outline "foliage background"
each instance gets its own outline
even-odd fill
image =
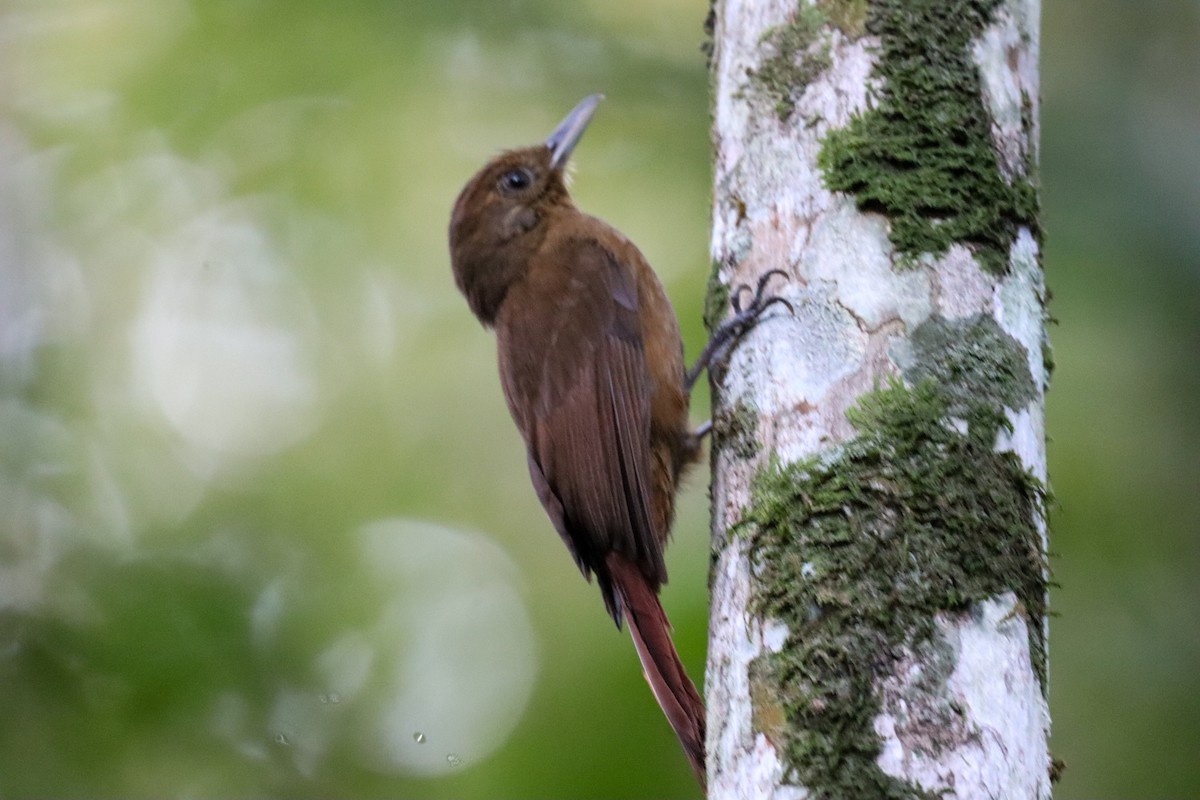
[[[703,0],[554,3],[547,0],[353,0],[1,0],[0,10],[0,784],[5,796],[667,797],[695,794],[690,775],[641,678],[631,646],[612,627],[537,508],[495,376],[492,340],[472,320],[450,282],[444,239],[448,211],[462,182],[497,149],[538,140],[585,93],[609,95],[577,154],[576,199],[636,240],[668,283],[692,355],[701,347],[709,197],[707,77],[701,53]],[[1046,2],[1043,39],[1042,176],[1057,369],[1048,403],[1056,580],[1051,642],[1053,751],[1068,763],[1057,797],[1198,797],[1200,482],[1200,155],[1200,6],[1187,0]],[[702,675],[706,617],[706,479],[698,475],[682,502],[666,599],[685,661]]]

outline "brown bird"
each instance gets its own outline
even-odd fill
[[[481,323],[496,330],[501,383],[512,416],[527,445],[528,467],[539,500],[586,578],[595,575],[606,606],[618,626],[626,619],[648,682],[679,740],[702,787],[705,782],[705,708],[676,651],[658,594],[667,577],[663,551],[674,516],[675,494],[682,474],[698,457],[705,428],[692,432],[688,421],[689,391],[700,371],[779,297],[762,300],[765,277],[746,310],[735,294],[734,317],[717,331],[695,368],[685,372],[681,335],[675,313],[658,278],[636,246],[609,225],[576,209],[567,190],[563,168],[603,96],[591,95],[572,110],[544,144],[503,152],[469,180],[456,201],[448,233],[455,282]]]

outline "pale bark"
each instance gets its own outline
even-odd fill
[[[707,674],[709,789],[711,798],[826,797],[826,788],[806,785],[786,758],[787,739],[797,732],[784,723],[763,731],[759,693],[752,694],[751,662],[787,645],[787,622],[764,617],[756,607],[757,573],[741,523],[752,503],[752,481],[773,457],[784,464],[812,456],[832,458],[856,432],[845,414],[862,395],[906,374],[913,348],[909,337],[923,322],[988,317],[1021,346],[1034,388],[1032,401],[1004,410],[1012,429],[1000,433],[994,447],[1015,452],[1033,477],[1046,480],[1043,413],[1045,301],[1037,233],[1018,225],[1003,270],[985,270],[968,244],[953,244],[943,253],[906,259],[896,252],[885,215],[858,210],[853,196],[827,190],[818,160],[824,138],[878,101],[880,40],[859,25],[830,23],[833,14],[871,3],[798,3],[794,0],[717,0],[713,63],[715,178],[712,250],[717,283],[729,287],[753,284],[766,269],[783,269],[789,278],[770,284],[794,306],[794,315],[778,306],[743,340],[714,380],[713,543],[712,610]],[[914,790],[948,798],[1041,798],[1050,796],[1047,703],[1030,651],[1030,625],[1044,627],[1045,619],[1028,611],[1013,592],[1003,592],[962,609],[948,609],[933,620],[937,647],[906,648],[876,680],[878,767]],[[1024,178],[1037,157],[1039,0],[1006,0],[989,14],[983,32],[972,45],[1000,172],[1009,181]],[[811,55],[811,73],[778,110],[755,83],[772,51],[773,33],[794,22],[806,6],[827,14],[810,48],[793,55],[796,63]],[[758,418],[736,447],[721,437],[722,422],[735,408],[751,408]],[[931,698],[927,677],[931,649],[951,659]],[[960,722],[955,731],[929,730],[949,706]],[[1045,542],[1045,523],[1038,514],[1032,522]]]

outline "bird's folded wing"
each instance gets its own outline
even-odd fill
[[[661,538],[654,530],[651,512],[650,393],[638,314],[636,283],[631,270],[595,241],[576,240],[556,249],[556,256],[569,259],[571,275],[567,293],[541,331],[543,356],[536,370],[537,390],[523,393],[535,407],[525,416],[531,475],[542,502],[584,572],[598,572],[608,608],[619,621],[620,614],[608,583],[604,555],[613,549],[642,567],[653,587],[665,580]]]

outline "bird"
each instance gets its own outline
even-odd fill
[[[493,158],[468,181],[454,203],[449,226],[449,250],[454,281],[480,323],[495,332],[500,380],[509,411],[525,443],[531,483],[547,515],[585,578],[596,580],[606,608],[619,628],[626,621],[648,682],[703,789],[705,785],[705,705],[676,651],[659,594],[668,577],[663,554],[675,513],[676,492],[686,471],[698,460],[708,425],[693,431],[689,419],[690,392],[700,372],[754,324],[767,306],[784,298],[764,298],[765,274],[747,308],[741,306],[742,289],[733,295],[734,316],[717,329],[694,368],[686,369],[678,319],[662,284],[639,249],[611,225],[578,209],[569,194],[565,166],[604,95],[594,94],[581,101],[541,144],[506,151]]]

